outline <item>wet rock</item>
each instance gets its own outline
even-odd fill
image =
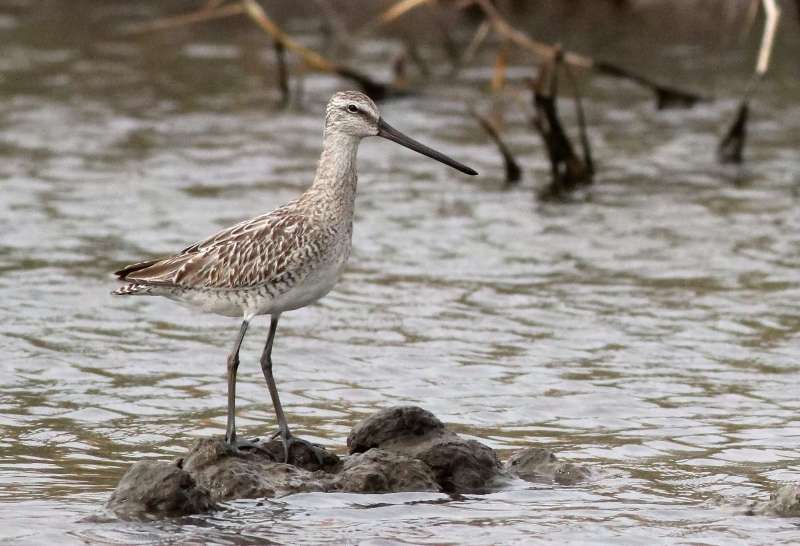
[[[108,503],[107,508],[124,519],[134,519],[146,517],[173,517],[205,512],[213,508],[214,504],[208,491],[197,484],[190,474],[176,465],[161,461],[141,461],[136,463],[125,473]]]
[[[565,485],[574,485],[586,481],[591,475],[589,468],[567,462],[560,461],[549,449],[533,447],[522,450],[516,453],[506,462],[505,467],[510,474],[530,482]]]
[[[195,442],[182,463],[183,469],[194,477],[198,484],[208,490],[212,499],[216,502],[234,499],[272,497],[278,497],[300,492],[323,491],[329,488],[322,472],[318,474],[302,468],[300,464],[308,464],[314,457],[313,452],[302,452],[301,444],[295,444],[291,454],[290,465],[277,460],[283,458],[283,448],[279,441],[258,443],[254,448],[233,450],[226,446],[223,439],[218,437],[201,439]],[[326,460],[331,463],[328,467],[336,467],[339,463],[338,457],[326,451]],[[312,466],[319,466],[315,459]]]
[[[415,406],[404,406],[386,409],[368,417],[354,427],[347,440],[351,454],[375,448],[404,455],[422,461],[430,467],[440,487],[446,492],[481,492],[496,486],[505,475],[496,455],[492,449],[474,440],[465,440],[449,430],[431,413]]]
[[[351,453],[361,453],[373,448],[384,446],[396,446],[401,449],[404,444],[418,444],[424,439],[440,436],[445,430],[444,424],[430,412],[415,406],[399,406],[382,410],[366,418],[354,426],[347,438],[347,445]]]
[[[341,472],[333,481],[333,488],[341,491],[367,493],[440,491],[441,489],[435,478],[431,468],[422,461],[403,455],[374,448],[362,453],[350,456],[343,464]]]
[[[771,496],[769,501],[756,504],[750,508],[747,513],[750,515],[764,515],[784,517],[800,517],[800,483],[793,483],[783,485],[776,490]]]
[[[492,449],[475,440],[467,440],[448,430],[433,414],[418,407],[394,407],[369,416],[354,427],[347,439],[350,455],[341,460],[334,454],[299,440],[292,445],[289,464],[283,462],[284,452],[280,440],[254,441],[251,445],[234,450],[226,446],[222,438],[205,438],[196,441],[184,457],[175,462],[142,462],[135,465],[126,473],[108,504],[109,509],[122,518],[179,516],[211,510],[216,503],[233,499],[278,497],[301,492],[339,491],[365,493],[440,491],[455,493],[486,492],[497,487],[514,475],[529,481],[570,485],[585,480],[589,474],[585,468],[558,460],[546,449],[530,448],[514,455],[504,467]]]

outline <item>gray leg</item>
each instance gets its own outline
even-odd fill
[[[239,364],[239,351],[249,325],[249,321],[243,320],[242,324],[233,349],[228,358],[227,363],[228,396],[227,423],[225,440],[227,444],[232,446],[236,443],[235,420],[236,377]]]
[[[270,327],[267,341],[260,361],[262,369],[272,401],[278,422],[279,429],[279,433],[282,438],[288,438],[290,434],[287,421],[281,405],[276,384],[272,372],[272,364],[271,353],[280,315],[276,314],[271,317]]]
[[[281,438],[284,449],[284,462],[289,463],[290,451],[292,444],[298,443],[307,445],[316,458],[320,466],[323,466],[325,459],[325,453],[323,449],[304,440],[294,438],[291,433],[280,401],[276,384],[272,372],[272,364],[271,353],[280,315],[276,314],[271,317],[270,327],[267,341],[260,361],[262,369],[272,401],[277,419],[279,428],[278,434]]]

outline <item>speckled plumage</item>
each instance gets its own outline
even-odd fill
[[[118,295],[159,295],[218,314],[251,318],[260,314],[273,314],[305,306],[326,294],[333,286],[344,268],[351,250],[352,220],[357,181],[355,165],[357,148],[362,136],[352,134],[358,127],[343,127],[337,116],[337,104],[357,102],[368,116],[377,122],[378,113],[374,103],[361,93],[343,92],[334,96],[327,107],[323,150],[313,185],[300,197],[268,213],[239,223],[190,246],[174,256],[132,264],[116,272],[118,278],[130,283],[113,292]]]
[[[322,152],[313,184],[299,198],[268,213],[237,224],[188,247],[173,256],[136,263],[116,271],[117,278],[128,283],[112,292],[117,295],[142,295],[163,296],[205,311],[230,316],[241,316],[243,320],[234,347],[228,358],[228,415],[225,441],[234,448],[249,444],[236,441],[235,420],[235,390],[240,348],[253,316],[271,314],[270,330],[261,359],[261,365],[276,414],[287,463],[290,458],[291,445],[297,442],[290,433],[281,405],[272,371],[271,351],[279,318],[282,312],[306,306],[328,293],[338,280],[350,255],[353,213],[357,182],[356,169],[356,153],[361,139],[370,136],[382,136],[436,159],[468,174],[478,174],[471,169],[407,137],[381,120],[375,104],[364,94],[350,91],[335,94],[327,105]]]

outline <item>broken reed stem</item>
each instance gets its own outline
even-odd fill
[[[771,55],[774,45],[774,38],[780,18],[780,10],[775,0],[762,0],[762,4],[765,14],[765,23],[754,73],[747,85],[733,121],[720,142],[717,151],[718,160],[723,163],[743,163],[743,153],[747,135],[747,123],[749,116],[749,102],[758,85],[768,71]]]
[[[499,34],[518,46],[531,52],[543,62],[551,61],[557,54],[562,56],[563,62],[575,68],[590,69],[606,75],[626,79],[653,90],[657,97],[657,105],[659,109],[680,106],[691,106],[702,98],[697,94],[661,85],[646,77],[639,75],[610,63],[596,61],[589,57],[570,51],[562,51],[558,47],[533,40],[525,33],[515,28],[506,21],[490,0],[471,0],[471,4],[477,5],[491,23],[494,30]]]
[[[497,124],[487,117],[471,109],[471,113],[478,121],[481,126],[496,145],[503,159],[505,176],[506,187],[509,187],[517,183],[521,179],[522,173],[521,167],[514,157],[508,146],[502,136]]]
[[[781,12],[775,0],[763,0],[762,4],[765,11],[765,27],[759,52],[756,68],[756,74],[762,76],[767,72],[774,43],[774,39]]]
[[[134,24],[128,26],[123,29],[122,33],[128,35],[134,35],[166,30],[223,18],[239,15],[245,13],[245,8],[240,2],[222,7],[217,7],[210,2],[207,6],[198,11],[186,14],[162,18],[144,23]]]
[[[345,78],[353,80],[359,84],[365,93],[375,100],[380,100],[392,92],[389,86],[373,80],[364,74],[352,68],[339,64],[324,57],[320,54],[296,41],[275,23],[255,0],[242,0],[245,12],[257,25],[285,48],[300,56],[306,66],[318,71],[337,74]]]
[[[286,33],[270,18],[259,4],[254,0],[242,0],[242,5],[246,14],[263,30],[267,33],[277,42],[287,49],[299,55],[308,66],[324,72],[336,72],[336,64],[328,60],[316,52],[300,44],[293,39]]]

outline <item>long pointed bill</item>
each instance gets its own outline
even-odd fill
[[[378,136],[388,139],[404,146],[419,153],[427,156],[469,175],[478,175],[476,171],[459,162],[454,160],[447,156],[405,135],[385,122],[382,118],[378,120]]]

